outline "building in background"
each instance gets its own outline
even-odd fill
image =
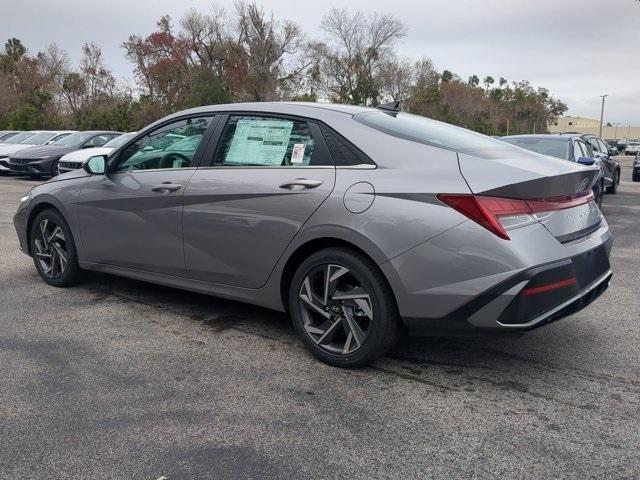
[[[589,118],[574,116],[564,116],[556,119],[556,121],[549,124],[548,129],[549,133],[554,133],[577,132],[587,134],[599,135],[600,124],[599,120]],[[618,124],[618,126],[604,126],[602,132],[602,138],[609,140],[617,140],[640,139],[640,127]]]

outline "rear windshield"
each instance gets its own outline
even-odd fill
[[[568,139],[558,138],[530,137],[504,137],[502,140],[517,146],[542,154],[560,158],[565,160],[570,158],[569,147],[569,143]]]
[[[382,132],[399,138],[456,151],[493,150],[509,150],[511,147],[496,139],[462,128],[420,116],[404,113],[391,114],[383,112],[365,112],[353,116],[356,121]]]

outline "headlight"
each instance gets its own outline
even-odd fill
[[[31,199],[31,192],[30,192],[26,194],[19,199],[18,204],[19,207],[23,205],[26,202]]]

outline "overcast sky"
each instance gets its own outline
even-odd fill
[[[441,1],[423,0],[355,0],[343,1],[265,0],[260,3],[278,17],[291,19],[300,25],[308,36],[319,37],[319,21],[331,8],[347,6],[367,12],[392,13],[408,26],[408,35],[399,46],[399,53],[414,57],[429,56],[440,71],[446,68],[466,78],[470,75],[504,77],[510,81],[526,79],[536,86],[544,86],[570,106],[567,114],[599,118],[601,94],[609,94],[605,108],[605,122],[640,125],[640,2],[632,0],[454,0]],[[107,63],[121,79],[132,79],[132,72],[120,45],[132,33],[144,35],[154,30],[156,20],[165,13],[177,20],[190,6],[208,12],[212,2],[191,0],[111,0],[107,2],[67,0],[8,0],[0,8],[0,30],[5,38],[19,37],[33,54],[53,41],[67,51],[73,62],[77,64],[83,42],[94,41],[103,49]],[[218,0],[218,4],[232,10],[233,0]]]

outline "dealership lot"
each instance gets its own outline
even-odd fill
[[[421,478],[497,477],[632,478],[640,476],[640,221],[640,183],[631,183],[630,161],[624,161],[620,193],[606,196],[603,209],[615,236],[612,264],[614,276],[610,289],[587,310],[519,338],[426,338],[405,340],[388,357],[365,369],[348,371],[331,368],[313,359],[303,348],[284,315],[241,304],[100,274],[90,274],[83,286],[62,290],[47,286],[39,278],[30,259],[19,252],[11,218],[18,199],[35,181],[13,177],[0,177],[0,378],[0,470],[5,478],[131,478],[140,479],[280,477],[299,478]]]

